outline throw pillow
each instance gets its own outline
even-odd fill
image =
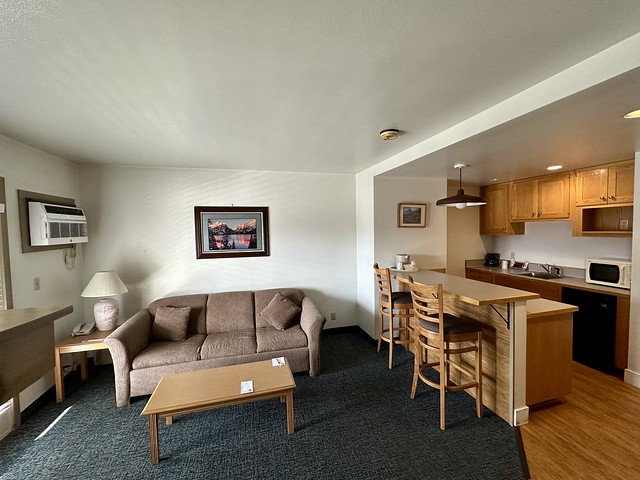
[[[190,307],[173,307],[161,306],[156,310],[156,314],[152,326],[151,336],[157,340],[184,341],[186,337],[190,314]]]
[[[301,313],[301,308],[280,293],[279,291],[264,309],[259,314],[268,321],[274,327],[279,330],[284,330],[290,327],[294,324],[297,317]]]

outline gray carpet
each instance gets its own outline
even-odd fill
[[[415,400],[409,399],[412,370],[412,356],[398,348],[394,370],[387,369],[387,350],[377,354],[371,343],[356,332],[324,335],[322,351],[322,375],[313,379],[304,374],[295,374],[295,433],[287,436],[285,406],[275,399],[178,417],[170,427],[161,422],[159,430],[161,459],[158,465],[150,465],[147,418],[139,416],[147,398],[138,398],[129,407],[115,408],[111,366],[95,367],[87,383],[71,382],[67,398],[58,405],[52,398],[25,415],[22,426],[0,442],[0,479],[226,479],[479,479],[526,479],[526,463],[522,465],[516,430],[486,409],[484,419],[475,418],[474,400],[463,391],[447,395],[447,431],[439,431],[437,392],[421,384]],[[72,408],[45,436],[37,440],[37,436],[67,407]]]

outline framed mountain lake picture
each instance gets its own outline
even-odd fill
[[[398,227],[426,227],[426,204],[400,203],[398,206]]]
[[[268,207],[218,207],[194,206],[195,224],[196,252],[197,259],[260,256],[269,256],[268,227]]]

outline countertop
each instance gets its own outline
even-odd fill
[[[65,307],[60,306],[48,307],[38,307],[0,310],[0,334],[14,330],[25,326],[34,321],[52,321],[69,314],[73,312],[73,306],[70,305]]]
[[[524,277],[526,278],[542,282],[549,282],[558,284],[564,287],[573,288],[617,295],[618,296],[630,296],[630,291],[626,289],[605,286],[587,283],[583,277],[579,278],[570,276],[566,276],[558,279],[543,279],[531,277]],[[487,267],[483,265],[478,265],[467,263],[466,268],[470,268],[502,275],[517,275],[526,272],[526,270],[511,268],[507,269],[503,269],[499,267]]]
[[[539,298],[527,301],[527,318],[529,319],[568,313],[572,313],[578,311],[578,307],[568,304],[546,299]]]
[[[428,270],[421,270],[414,272],[406,272],[400,271],[394,276],[399,276],[406,277],[410,275],[416,283],[437,284],[441,283],[445,292],[455,295],[458,299],[466,303],[479,306],[494,304],[501,304],[518,301],[523,301],[540,298],[539,294],[493,284],[472,280],[457,276],[440,273]]]

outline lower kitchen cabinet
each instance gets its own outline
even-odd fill
[[[569,305],[541,299],[527,301],[527,352],[526,405],[533,405],[561,398],[571,392],[572,364],[573,312],[576,308]]]
[[[556,301],[560,301],[562,298],[562,292],[561,287],[559,284],[546,281],[522,277],[517,275],[501,274],[494,274],[494,283],[500,285],[527,291],[538,293],[542,298]]]

